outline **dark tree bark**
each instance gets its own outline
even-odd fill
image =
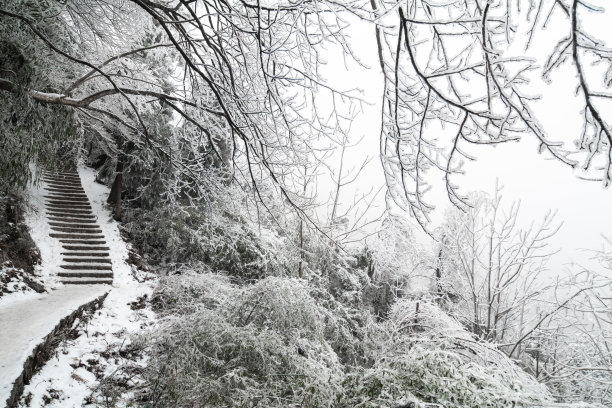
[[[115,206],[113,218],[118,221],[121,220],[122,213],[121,208],[121,200],[122,180],[124,165],[124,154],[120,151],[118,154],[114,182],[113,182],[109,196],[106,202]]]

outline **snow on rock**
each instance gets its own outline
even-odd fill
[[[120,372],[125,363],[142,364],[146,363],[146,356],[130,350],[130,334],[144,329],[156,323],[154,312],[145,307],[152,294],[155,281],[150,279],[144,283],[139,283],[140,277],[151,277],[125,262],[129,255],[129,246],[121,238],[117,223],[113,219],[105,204],[109,191],[107,187],[95,182],[95,171],[81,167],[78,171],[94,212],[98,215],[98,221],[109,247],[114,276],[112,287],[101,309],[97,311],[88,323],[77,327],[79,336],[60,345],[59,352],[34,376],[24,391],[21,401],[22,406],[36,407],[40,406],[68,408],[86,406],[100,398],[100,393],[109,377]],[[121,406],[121,397],[111,406]]]
[[[0,266],[0,307],[7,302],[11,302],[11,299],[26,297],[36,292],[31,286],[32,282],[38,285],[43,286],[39,279],[31,276],[22,269],[20,268],[15,268],[10,261],[7,261]],[[29,279],[30,284],[26,283]]]

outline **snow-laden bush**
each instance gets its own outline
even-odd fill
[[[530,407],[552,401],[549,392],[532,377],[523,371],[493,344],[477,341],[455,320],[447,315],[435,304],[423,299],[402,299],[394,304],[387,321],[382,324],[389,337],[381,356],[371,369],[364,371],[358,379],[353,380],[353,386],[372,396],[372,400],[379,400],[383,406],[399,399],[416,397],[421,401],[439,404],[445,407]]]
[[[226,294],[216,307],[201,285],[192,285],[200,306],[192,309],[194,301],[187,301],[192,312],[169,316],[154,334],[147,336],[153,355],[147,371],[148,380],[151,385],[150,398],[157,406],[180,407],[192,406],[227,407],[251,406],[256,403],[264,407],[329,406],[337,394],[342,376],[342,367],[335,353],[325,337],[326,327],[330,323],[326,310],[311,297],[307,285],[295,279],[270,277],[244,289],[236,288],[222,278],[216,286]],[[190,289],[186,285],[170,291],[175,293]],[[209,281],[212,275],[205,276],[203,281]],[[172,307],[180,309],[176,302]]]
[[[430,337],[449,336],[453,336],[463,338],[473,338],[456,320],[446,314],[439,306],[424,299],[412,299],[407,298],[399,300],[393,305],[389,314],[389,322],[394,325],[395,329],[403,333],[410,334],[415,334],[419,333]]]
[[[231,284],[228,276],[206,272],[195,273],[189,270],[185,270],[184,273],[160,278],[159,284],[152,301],[154,307],[162,316],[175,315],[184,315],[192,313],[200,309],[214,309],[220,304],[237,295],[237,288]]]
[[[159,207],[151,211],[133,210],[126,212],[126,222],[123,229],[139,252],[146,254],[151,262],[165,264],[185,264],[204,263],[214,270],[223,271],[242,280],[261,278],[270,275],[278,275],[283,273],[283,259],[276,255],[284,252],[278,248],[285,245],[283,240],[271,234],[261,234],[253,228],[249,221],[233,215],[226,211],[210,210],[205,207],[195,206],[183,207],[177,206]]]
[[[493,345],[476,341],[453,319],[448,316],[436,305],[423,300],[400,299],[393,307],[387,321],[377,324],[379,332],[376,362],[370,367],[358,367],[347,373],[343,386],[343,393],[338,406],[349,407],[394,407],[399,406],[422,407],[428,403],[438,407],[452,408],[479,407],[532,407],[551,403],[551,398],[545,387],[537,383],[534,378],[525,373]]]
[[[211,273],[185,273],[163,279],[154,301],[163,316],[161,325],[139,340],[151,349],[151,359],[145,375],[148,383],[147,402],[159,407],[237,407],[254,406],[277,407],[386,407],[407,406],[424,407],[427,402],[446,407],[529,407],[551,402],[546,389],[521,370],[493,345],[476,341],[456,322],[435,305],[421,300],[402,299],[394,305],[387,321],[377,322],[349,297],[345,302],[336,299],[323,279],[302,280],[278,277],[269,277],[244,287],[231,283],[227,276]],[[360,279],[347,279],[346,284],[358,291]]]
[[[486,366],[464,360],[463,356],[455,351],[440,349],[431,344],[416,344],[408,351],[386,356],[380,359],[372,368],[351,373],[344,383],[346,399],[343,406],[381,407],[406,406],[408,402],[421,403],[433,403],[445,408],[518,407],[534,407],[549,402],[545,388],[536,384],[535,380],[527,381],[527,377],[521,377],[514,371],[495,366]]]

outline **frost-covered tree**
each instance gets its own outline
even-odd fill
[[[592,171],[585,176],[609,184],[612,177],[612,119],[609,115],[612,96],[609,91],[612,75],[612,55],[609,43],[597,37],[593,14],[604,12],[602,7],[578,0],[496,1],[468,0],[435,1],[419,0],[404,2],[372,0],[371,4],[378,23],[376,33],[380,65],[385,77],[382,119],[381,153],[391,199],[400,207],[411,213],[423,227],[428,228],[433,205],[427,199],[427,194],[438,175],[443,178],[450,202],[465,210],[470,201],[462,194],[454,176],[462,172],[463,162],[474,159],[469,153],[470,145],[497,145],[532,137],[539,145],[539,152],[568,166]],[[559,135],[549,135],[534,110],[533,83],[551,80],[554,71],[562,71],[559,80],[551,84],[555,87],[575,89],[581,111],[576,113],[576,120],[585,123],[582,132],[564,139]]]
[[[4,52],[15,59],[24,58],[37,67],[40,76],[49,79],[48,83],[24,82],[13,75],[14,70],[7,66],[0,75],[0,88],[7,101],[21,99],[35,106],[57,106],[71,114],[69,125],[90,133],[106,152],[113,155],[119,171],[126,166],[127,155],[138,156],[153,174],[161,161],[173,167],[175,190],[195,198],[203,194],[203,186],[212,183],[202,175],[212,162],[225,169],[221,178],[239,178],[252,186],[258,199],[263,202],[265,197],[259,186],[270,180],[282,198],[295,207],[300,167],[317,160],[311,141],[336,130],[336,122],[341,119],[334,106],[321,113],[313,99],[318,92],[351,98],[323,82],[318,71],[323,60],[319,55],[325,44],[335,44],[348,54],[352,53],[343,33],[346,23],[338,13],[350,10],[350,4],[298,2],[272,6],[245,2],[205,1],[144,1],[121,1],[55,2],[5,1],[0,4],[0,15],[6,32]],[[16,110],[13,120],[36,126]],[[171,115],[164,123],[160,123],[160,115]],[[31,156],[18,158],[24,165]]]
[[[612,394],[610,390],[612,383],[612,328],[610,300],[610,273],[611,260],[608,241],[606,247],[593,253],[597,268],[581,269],[556,288],[556,296],[550,298],[551,307],[559,310],[534,331],[522,345],[523,357],[529,355],[530,368],[538,380],[546,385],[556,394],[568,401],[589,401],[607,406],[612,403]]]
[[[548,284],[541,273],[546,270],[546,263],[554,251],[548,248],[548,241],[558,230],[560,226],[554,223],[554,213],[549,213],[539,222],[524,230],[518,224],[519,207],[516,203],[508,210],[502,208],[500,190],[492,199],[482,194],[471,199],[476,204],[465,213],[457,209],[451,210],[439,232],[440,236],[437,252],[435,290],[448,304],[450,314],[454,316],[480,338],[501,343],[515,343],[538,319],[536,313]]]

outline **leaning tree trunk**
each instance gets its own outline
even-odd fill
[[[121,206],[121,200],[122,180],[124,164],[124,156],[121,150],[118,154],[114,182],[113,182],[109,196],[106,202],[115,206],[113,218],[118,221],[120,220],[122,215]]]

